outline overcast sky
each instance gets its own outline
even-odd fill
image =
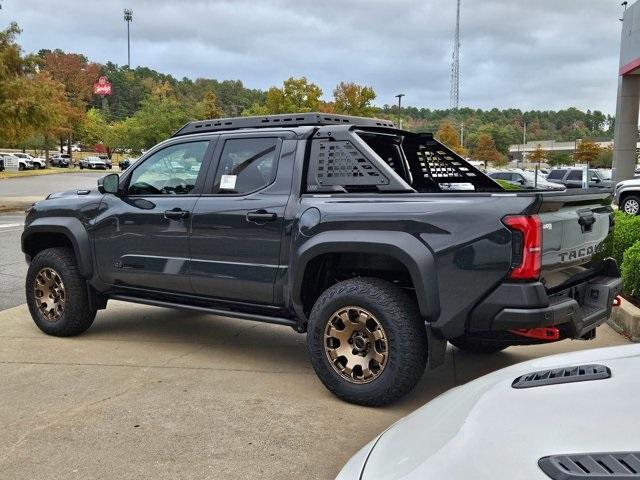
[[[305,76],[321,86],[327,98],[341,79],[372,86],[378,94],[377,105],[393,103],[395,93],[406,93],[405,102],[418,107],[445,108],[449,105],[450,68],[455,20],[455,0],[54,0],[0,0],[0,27],[15,19],[24,30],[20,41],[26,51],[57,48],[85,54],[93,61],[126,64],[126,27],[122,13],[125,7],[133,9],[132,38],[132,66],[142,65],[182,78],[241,79],[247,87],[265,89],[291,76]],[[555,109],[573,106],[615,113],[615,104],[622,7],[619,0],[462,0],[460,105],[481,108]]]

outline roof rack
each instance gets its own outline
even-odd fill
[[[364,127],[379,127],[394,128],[394,124],[388,120],[313,112],[308,113],[301,113],[263,116],[241,117],[228,118],[189,122],[174,133],[173,137],[197,133],[233,130],[237,129],[262,128],[285,126],[311,126],[342,125],[346,124]]]

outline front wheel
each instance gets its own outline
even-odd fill
[[[412,390],[420,379],[424,371],[428,358],[426,329],[415,302],[399,288],[388,282],[373,278],[354,278],[331,286],[318,299],[312,309],[308,324],[307,345],[313,367],[323,384],[338,397],[349,402],[369,406],[380,406],[394,402]]]
[[[638,215],[640,212],[640,198],[636,196],[630,195],[624,198],[624,200],[620,206],[620,209],[625,213],[632,215]]]
[[[63,337],[77,335],[88,329],[93,323],[96,313],[96,308],[92,307],[88,297],[87,286],[78,269],[73,250],[66,248],[49,248],[38,253],[33,259],[29,266],[26,281],[26,298],[31,315],[38,328],[50,335]]]

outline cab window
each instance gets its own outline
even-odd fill
[[[135,168],[130,179],[127,194],[132,195],[180,195],[189,194],[194,188],[209,142],[201,141],[202,142],[183,143],[167,147],[155,153]]]

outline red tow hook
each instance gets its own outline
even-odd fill
[[[552,327],[538,327],[540,328],[520,329],[516,329],[510,330],[511,333],[528,338],[547,341],[554,341],[560,339],[560,332],[558,328]]]
[[[613,307],[618,307],[621,305],[621,301],[622,299],[620,295],[616,295],[614,298],[613,303]]]

